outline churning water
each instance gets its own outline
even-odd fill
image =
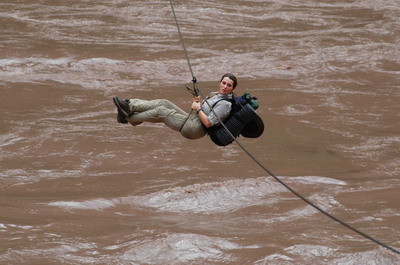
[[[191,96],[183,86],[191,82],[191,76],[178,36],[169,1],[86,0],[52,1],[3,0],[0,4],[0,211],[0,264],[299,264],[400,264],[400,257],[334,222],[300,200],[264,172],[235,144],[223,148],[215,146],[208,138],[190,141],[160,124],[144,124],[134,127],[117,123],[111,96],[148,99],[167,98],[189,111]],[[311,0],[174,1],[175,9],[195,75],[204,94],[216,90],[220,76],[230,71],[240,78],[236,94],[249,92],[261,102],[258,112],[267,126],[264,134],[258,139],[239,138],[242,144],[264,164],[291,186],[325,210],[384,243],[399,250],[400,182],[400,2],[396,0],[322,1]]]

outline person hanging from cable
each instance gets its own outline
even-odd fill
[[[165,99],[146,100],[138,99],[125,99],[121,100],[116,96],[112,98],[117,108],[117,122],[125,124],[130,123],[131,125],[136,126],[144,122],[164,123],[167,127],[180,132],[182,136],[188,139],[198,139],[213,131],[210,129],[220,126],[223,121],[231,115],[235,97],[233,92],[238,83],[237,78],[231,73],[224,74],[219,83],[219,88],[218,92],[213,92],[202,101],[198,95],[192,97],[191,113],[187,113],[170,101]],[[264,127],[262,126],[247,128],[254,134],[261,135]],[[258,125],[260,125],[260,119],[258,119]],[[222,146],[227,144],[218,144]]]

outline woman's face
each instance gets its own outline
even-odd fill
[[[234,82],[228,77],[224,77],[220,83],[219,86],[219,93],[225,95],[231,93],[234,88],[233,87]]]

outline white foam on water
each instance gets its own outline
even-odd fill
[[[12,224],[8,224],[9,227],[18,228],[26,230],[32,229],[33,227],[34,226],[26,225],[22,225]]]
[[[287,115],[292,116],[299,116],[312,113],[313,111],[314,110],[305,105],[290,105],[283,108],[285,109],[280,112],[276,112],[279,114]]]
[[[378,136],[373,137],[359,137],[359,144],[348,145],[341,144],[337,147],[342,150],[342,152],[350,153],[352,157],[367,159],[372,159],[370,160],[376,161],[381,158],[381,154],[382,154],[389,148],[395,145],[400,145],[400,136],[388,136],[384,137]]]
[[[239,180],[233,180],[222,182],[189,185],[185,187],[179,187],[167,189],[141,196],[131,196],[113,199],[96,199],[83,201],[79,202],[75,201],[59,201],[48,203],[48,205],[64,208],[65,210],[78,209],[83,209],[102,210],[120,204],[154,208],[162,211],[183,212],[204,213],[227,212],[253,205],[260,204],[259,198],[271,193],[283,191],[282,187],[272,183],[271,180],[264,178],[255,178],[257,179]]]
[[[15,136],[18,134],[12,133],[8,134],[6,134],[0,135],[0,147],[3,147],[8,145],[12,145],[16,143],[24,140],[24,138],[23,137]]]
[[[400,256],[381,248],[375,249],[377,250],[355,253],[351,253],[344,255],[340,255],[343,256],[335,260],[332,264],[349,265],[357,265],[361,264],[366,265],[396,265],[400,264]]]
[[[0,256],[4,264],[29,264],[36,260],[42,260],[42,263],[67,264],[99,264],[98,253],[95,251],[96,245],[92,243],[78,242],[74,242],[70,240],[60,241],[62,240],[56,240],[51,242],[34,246],[36,247],[21,249],[11,249],[4,254]],[[18,260],[18,263],[14,262]]]
[[[242,248],[239,245],[218,237],[212,237],[196,234],[170,234],[156,239],[149,239],[129,247],[129,249],[122,254],[119,259],[122,262],[132,262],[142,264],[182,264],[187,262],[203,260],[209,262],[233,262],[235,259],[232,255],[227,253],[227,251]]]
[[[283,186],[277,183],[271,178],[260,177],[260,178],[243,179],[230,180],[229,181],[190,185],[185,187],[177,187],[141,196],[134,196],[121,199],[123,203],[131,204],[146,207],[154,208],[161,211],[182,212],[203,213],[207,214],[221,212],[229,212],[241,209],[249,206],[276,203],[276,200],[263,200],[266,196],[287,191]],[[300,179],[302,184],[312,185],[316,183],[335,185],[346,185],[346,182],[324,177],[311,176],[305,177],[284,178],[290,182],[297,183]],[[323,203],[326,206],[333,205],[337,206],[339,203],[332,198]],[[312,209],[305,208],[299,213],[291,213],[297,215],[304,215],[304,210],[308,211]]]
[[[319,176],[295,176],[297,177],[293,177],[287,178],[287,182],[299,183],[308,184],[313,184],[317,183],[322,184],[336,185],[340,185],[342,186],[347,185],[347,183],[343,181],[331,178]]]
[[[304,218],[315,214],[319,212],[316,209],[312,207],[307,205],[307,206],[297,208],[280,214],[276,217],[268,216],[269,217],[260,221],[260,222],[268,224],[277,224],[290,223],[294,223],[298,220],[304,220]]]
[[[295,260],[285,255],[279,254],[273,254],[255,262],[254,265],[258,265],[273,264],[285,264],[285,262],[291,262],[287,264],[289,264],[295,261]],[[270,263],[273,262],[275,263]]]
[[[44,179],[54,179],[70,177],[79,178],[82,174],[82,170],[59,170],[55,169],[49,170],[36,170],[14,169],[11,169],[0,172],[0,179],[4,180],[3,185],[14,186],[21,186],[38,182]]]
[[[106,208],[112,207],[116,204],[114,200],[100,199],[95,199],[93,200],[88,200],[80,202],[72,201],[59,201],[48,203],[49,206],[54,206],[62,208],[66,210],[76,209],[80,209],[82,210],[87,209],[98,210],[102,210]]]
[[[204,213],[208,214],[212,213],[233,211],[250,206],[265,203],[259,199],[269,194],[285,191],[285,190],[269,179],[263,177],[259,178],[242,180],[230,180],[229,181],[190,185],[185,187],[177,187],[168,189],[142,196],[135,196],[123,198],[121,202],[144,207],[148,207],[157,209],[161,211],[181,212]]]
[[[82,201],[59,201],[48,203],[48,205],[53,206],[60,207],[66,210],[81,209],[102,210],[119,205],[128,205],[155,209],[159,211],[172,212],[189,212],[199,214],[225,213],[256,205],[274,204],[278,201],[272,198],[268,199],[263,199],[270,195],[284,192],[288,192],[284,187],[272,179],[267,177],[261,177],[257,178],[228,180],[227,181],[188,185],[189,186],[165,189],[145,195],[124,197],[111,199],[104,199],[100,198]],[[307,176],[285,178],[287,182],[298,183],[309,185],[313,185],[316,183],[334,185],[345,185],[345,182],[325,177]],[[269,221],[274,221],[285,220],[290,216],[291,218],[314,214],[316,211],[308,205],[299,209],[295,209],[288,212],[286,216],[269,219]],[[313,198],[325,208],[336,207],[341,205],[332,196],[326,197],[326,195],[314,195]]]
[[[301,244],[303,245],[297,245],[286,248],[285,251],[288,253],[299,255],[303,257],[311,257],[309,258],[316,257],[331,257],[335,255],[335,249],[333,249],[329,247],[317,245]]]

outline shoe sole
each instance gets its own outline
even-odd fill
[[[129,116],[127,112],[126,114],[126,112],[121,106],[119,103],[119,100],[117,96],[114,96],[113,99],[114,103],[118,110],[124,117],[124,118],[128,118]]]

